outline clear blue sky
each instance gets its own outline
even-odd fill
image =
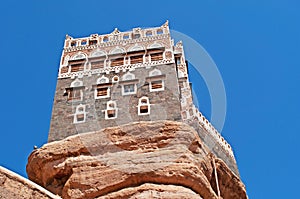
[[[0,119],[1,129],[0,164],[24,176],[27,159],[34,145],[41,146],[47,141],[47,137],[56,82],[57,72],[64,39],[67,33],[75,37],[87,36],[93,33],[109,33],[117,26],[121,31],[138,26],[142,27],[157,26],[169,19],[171,28],[186,34],[193,38],[205,48],[217,65],[223,78],[227,95],[227,114],[225,126],[222,132],[234,149],[241,176],[250,198],[260,199],[297,198],[300,182],[298,168],[300,161],[299,156],[300,124],[300,23],[300,2],[295,0],[280,1],[276,0],[246,1],[235,0],[223,1],[110,1],[52,1],[19,1],[11,0],[2,2],[0,15],[1,27],[0,33],[1,87],[1,110]],[[210,105],[209,94],[202,81],[195,74],[191,74],[193,85],[198,95],[200,109],[206,116],[210,117]]]

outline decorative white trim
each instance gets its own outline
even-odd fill
[[[75,111],[73,122],[74,124],[83,123],[86,121],[86,114],[85,107],[86,109],[85,105],[80,104],[80,106],[79,104],[76,108],[76,113]],[[83,120],[78,120],[78,117],[79,115],[83,115]]]
[[[132,73],[128,72],[122,76],[122,81],[126,81],[135,79],[135,75]]]
[[[105,112],[105,118],[106,120],[110,119],[114,119],[117,118],[118,111],[117,106],[115,101],[111,101],[111,100],[107,102],[107,106]],[[114,111],[114,117],[109,117],[109,113],[110,111]]]
[[[150,70],[149,75],[150,77],[157,76],[161,75],[162,73],[160,70],[156,69],[155,69],[151,71]]]
[[[103,75],[101,75],[103,76],[97,79],[97,84],[100,84],[109,83],[109,78],[108,78]]]
[[[93,57],[106,56],[106,52],[105,52],[101,50],[97,49],[95,51],[91,52],[89,57]]]
[[[76,79],[71,83],[70,88],[79,87],[83,86],[83,82],[81,81],[82,80]]]

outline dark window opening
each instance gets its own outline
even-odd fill
[[[74,47],[76,46],[76,42],[74,41],[75,42],[71,42],[71,46]]]
[[[96,45],[97,44],[97,40],[90,40],[89,43],[89,45]]]
[[[140,38],[140,34],[134,34],[133,37],[133,39],[137,39]]]
[[[77,114],[76,116],[77,122],[81,122],[84,121],[84,114]]]
[[[114,110],[107,110],[107,116],[108,118],[112,118],[116,116],[116,111]]]
[[[86,45],[87,43],[86,39],[85,41],[84,39],[82,42],[81,40],[81,45]]]
[[[148,105],[141,105],[140,108],[140,113],[148,113]]]

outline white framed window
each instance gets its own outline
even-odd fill
[[[105,119],[113,119],[117,118],[118,108],[117,110],[116,102],[114,101],[108,101],[107,103],[107,107],[105,111]]]
[[[66,92],[65,93],[67,96],[67,101],[82,101],[83,99],[83,88],[84,90],[83,82],[77,79],[75,80],[71,83],[71,84],[69,88],[66,88]]]
[[[122,95],[126,95],[135,94],[137,89],[136,86],[136,84],[134,83],[130,84],[123,84],[122,89]]]
[[[164,82],[161,71],[157,69],[153,69],[155,70],[150,71],[149,76],[150,77],[149,88],[150,92],[161,91],[165,90],[164,89]]]
[[[76,109],[74,116],[73,123],[82,123],[86,121],[86,114],[85,107],[86,109],[85,105],[80,104],[80,105],[77,106]]]
[[[106,77],[103,76],[97,80],[97,84],[95,89],[94,94],[95,99],[106,98],[110,97],[110,90],[109,79]]]
[[[138,115],[149,115],[150,113],[150,107],[149,98],[145,96],[144,96],[139,99],[138,108]]]
[[[128,95],[135,94],[137,91],[137,87],[136,83],[137,83],[135,79],[135,75],[129,72],[125,74],[122,78],[122,95]]]

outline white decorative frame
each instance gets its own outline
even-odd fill
[[[74,115],[73,122],[74,124],[83,123],[86,121],[86,114],[85,107],[86,109],[85,105],[80,104],[80,106],[79,104],[76,108],[76,111]],[[83,114],[83,119],[82,121],[78,121],[78,115],[80,115]]]
[[[158,79],[156,80],[151,80],[149,83],[149,90],[150,92],[163,91],[165,86],[164,80],[162,79]],[[149,72],[149,77],[153,77],[162,75],[161,71],[157,69],[155,69]],[[161,81],[162,86],[161,88],[153,89],[152,86],[152,82],[156,82],[154,81]]]
[[[110,97],[110,88],[108,85],[107,90],[107,95],[105,96],[97,96],[97,88],[94,89],[94,98],[97,99],[106,98]],[[97,85],[102,84],[104,84],[109,83],[109,79],[103,75],[101,76],[103,77],[98,78],[97,81]]]
[[[144,96],[139,99],[138,108],[138,114],[139,116],[144,115],[149,115],[150,113],[150,105],[149,98],[145,96]],[[142,113],[141,111],[141,107],[143,106],[147,106],[148,112],[146,113]],[[146,104],[145,102],[146,100]]]
[[[116,104],[116,102],[114,101],[109,101],[108,100],[107,105],[105,112],[105,118],[106,120],[111,119],[116,119],[118,114],[118,110]],[[115,111],[115,115],[114,117],[110,117],[108,116],[109,114],[108,112],[110,111]]]

